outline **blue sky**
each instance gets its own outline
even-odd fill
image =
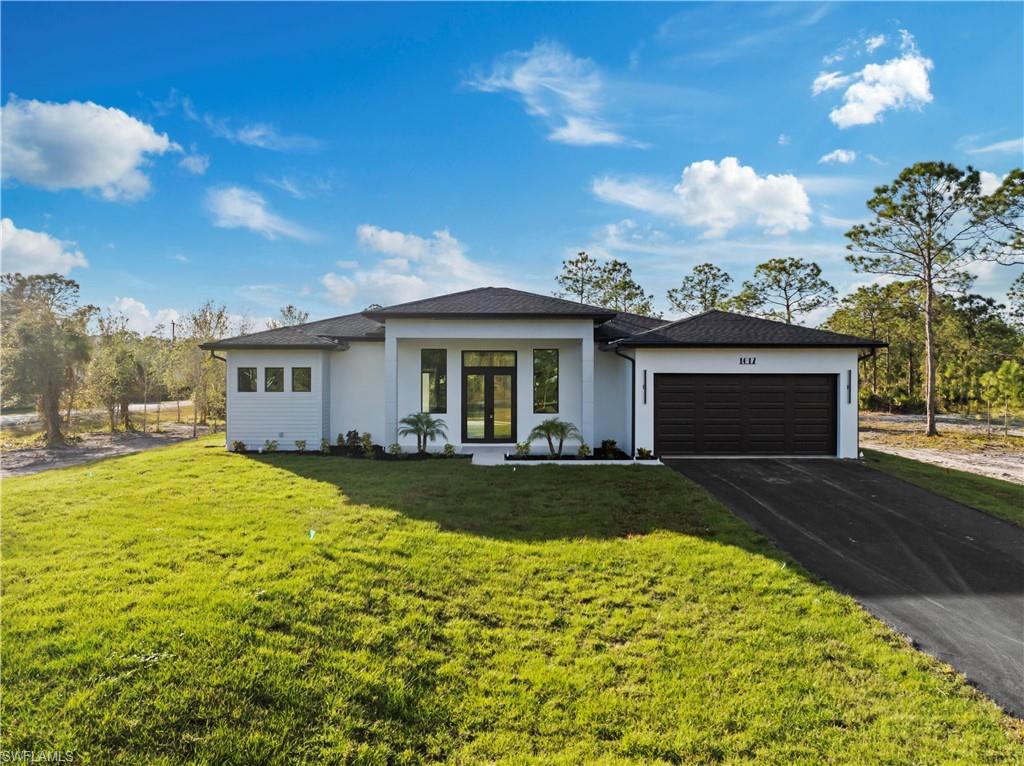
[[[739,283],[766,258],[789,255],[816,261],[841,292],[870,280],[845,265],[843,230],[862,217],[872,188],[914,161],[940,159],[983,169],[989,185],[1021,162],[1024,151],[1024,7],[1020,4],[462,4],[2,4],[4,270],[62,270],[80,282],[85,300],[122,309],[141,330],[212,297],[260,323],[287,302],[321,317],[482,284],[504,284],[550,293],[562,259],[578,250],[625,259],[664,310],[664,294],[695,264],[710,260],[728,269]],[[1020,269],[980,268],[976,290],[999,297]]]

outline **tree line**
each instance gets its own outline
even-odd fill
[[[47,446],[64,444],[76,408],[99,408],[106,412],[110,431],[138,429],[129,405],[191,398],[193,436],[199,426],[225,418],[225,373],[222,361],[198,348],[200,344],[253,330],[252,322],[245,318],[233,321],[226,307],[211,300],[181,318],[172,329],[160,324],[144,335],[129,328],[126,316],[111,312],[101,313],[96,306],[81,303],[77,282],[56,274],[24,275],[15,273],[2,276],[3,325],[0,340],[3,361],[0,367],[5,405],[32,404],[40,416]],[[290,305],[283,308],[279,317],[268,321],[268,328],[305,322],[309,315]],[[155,429],[160,429],[160,411],[157,407]]]

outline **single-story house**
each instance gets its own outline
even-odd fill
[[[715,310],[671,322],[502,287],[485,287],[207,343],[202,348],[225,354],[227,373],[227,445],[240,441],[253,450],[274,439],[283,450],[304,439],[311,449],[351,430],[370,433],[375,443],[415,448],[415,439],[398,437],[399,420],[412,413],[429,412],[446,421],[449,441],[464,452],[482,444],[514,446],[544,419],[554,417],[576,424],[588,445],[612,438],[628,453],[644,447],[660,457],[703,455],[829,455],[852,459],[858,456],[858,356],[884,344],[873,340]]]

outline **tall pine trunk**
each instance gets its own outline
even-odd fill
[[[925,390],[926,424],[926,436],[938,436],[935,419],[936,411],[936,387],[935,353],[933,331],[933,292],[929,273],[925,286],[926,290],[925,301],[925,357],[926,367]]]

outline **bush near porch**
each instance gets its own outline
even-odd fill
[[[4,482],[3,593],[3,750],[72,750],[82,762],[209,763],[453,762],[658,763],[737,761],[804,763],[1012,762],[1022,757],[1022,728],[937,662],[915,651],[847,598],[811,578],[697,487],[667,469],[542,467],[523,472],[475,467],[463,461],[378,462],[286,454],[250,456],[227,453],[217,439],[206,440]]]

